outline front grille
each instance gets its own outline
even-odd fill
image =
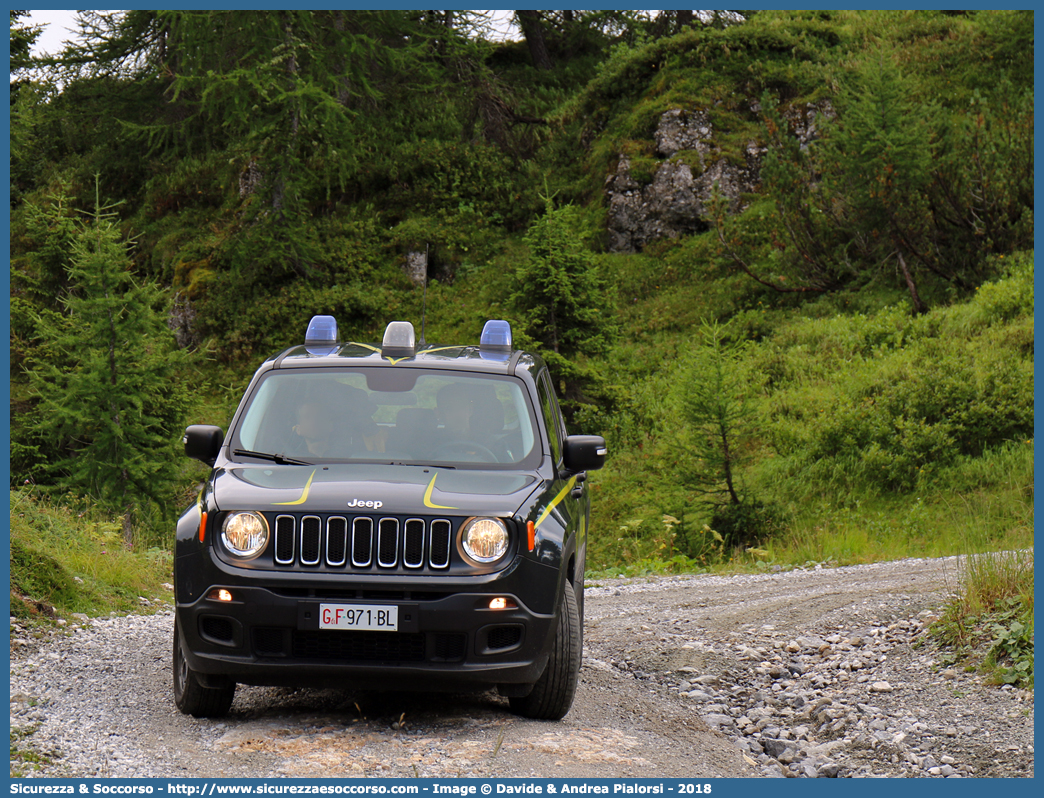
[[[449,563],[450,548],[452,525],[448,520],[432,520],[431,527],[429,562],[432,568],[439,569],[448,567]]]
[[[434,651],[432,659],[439,661],[453,661],[463,659],[466,649],[466,634],[440,633],[434,635]]]
[[[346,563],[347,543],[347,519],[339,517],[330,517],[327,522],[326,557],[326,562],[331,566],[342,566]]]
[[[353,523],[352,562],[353,566],[357,568],[370,567],[372,560],[373,520],[368,518],[356,518]]]
[[[276,518],[275,528],[274,553],[275,563],[283,565],[293,563],[295,551],[295,517],[286,515],[281,515]]]
[[[384,601],[423,601],[427,602],[436,601],[449,597],[454,593],[439,591],[367,590],[348,588],[302,588],[280,587],[276,586],[268,588],[273,594],[293,599],[326,599],[347,600],[360,598],[365,599]]]
[[[309,631],[295,630],[293,634],[292,650],[294,658],[309,659],[329,659],[351,661],[384,662],[416,662],[425,660],[426,635],[422,633],[361,631]]]
[[[419,519],[410,519],[405,522],[403,553],[403,564],[408,568],[419,568],[423,566],[424,543],[424,522]]]
[[[275,519],[271,555],[276,566],[365,571],[400,569],[417,570],[427,569],[444,570],[449,568],[454,524],[448,519],[384,518],[279,514]]]
[[[261,627],[253,629],[253,645],[256,654],[260,656],[285,656],[284,630],[280,628],[266,627]]]
[[[302,565],[315,565],[319,564],[321,556],[322,520],[315,516],[305,516],[301,522],[301,532],[300,561]]]
[[[398,544],[398,536],[399,522],[393,518],[384,518],[379,521],[378,548],[378,565],[384,568],[391,568],[397,566]]]

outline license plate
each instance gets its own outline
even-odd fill
[[[326,629],[380,631],[394,632],[398,630],[398,607],[393,605],[384,606],[370,605],[320,604],[319,629]]]

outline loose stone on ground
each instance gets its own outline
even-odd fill
[[[240,687],[230,716],[219,721],[188,718],[174,709],[170,688],[171,613],[94,619],[74,615],[50,636],[11,621],[11,745],[40,759],[24,775],[59,777],[470,776],[615,776],[619,777],[738,776],[817,778],[892,776],[946,778],[1034,776],[1033,692],[984,684],[980,675],[950,668],[925,633],[946,596],[956,567],[952,560],[912,560],[863,566],[757,575],[663,577],[645,580],[609,580],[587,588],[584,661],[575,708],[555,725],[518,719],[495,693],[460,696]]]

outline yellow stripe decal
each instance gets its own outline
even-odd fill
[[[371,345],[355,342],[349,342],[349,346],[359,346],[359,347],[371,350],[373,352],[379,353],[381,350]]]
[[[437,476],[437,472],[432,478],[428,485],[424,495],[423,501],[426,507],[434,509],[459,509],[459,508],[434,504],[431,500],[434,484]]]
[[[576,481],[575,475],[568,481],[563,489],[549,504],[540,515],[535,523],[535,528],[538,528],[540,525],[558,504],[562,501],[565,496],[573,487]]]
[[[275,505],[299,505],[304,503],[307,499],[311,484],[317,470],[313,470],[304,488],[300,498],[294,501],[273,503]]]
[[[451,346],[447,347],[442,347],[419,350],[414,355],[410,355],[397,358],[393,358],[389,356],[384,356],[388,361],[394,365],[404,360],[412,358],[419,354],[428,354],[441,351],[462,348],[458,346]]]
[[[457,349],[462,348],[459,346],[447,346],[421,350],[417,354],[424,354],[453,349]],[[357,346],[368,349],[373,352],[380,354],[382,350],[371,345],[354,342],[349,342],[349,346]],[[394,365],[404,360],[415,357],[415,354],[396,358],[388,356],[382,356]]]

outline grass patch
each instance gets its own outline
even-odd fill
[[[1034,652],[1034,558],[1032,550],[975,553],[961,559],[959,587],[945,609],[941,618],[933,627],[933,635],[950,650],[945,660],[947,664],[964,664],[967,669],[978,669],[986,672],[994,684],[1010,684],[1031,688],[1034,682],[1033,656]]]
[[[144,551],[128,551],[122,545],[119,525],[90,504],[71,498],[66,506],[39,495],[31,488],[10,491],[11,538],[10,543],[11,582],[10,587],[10,612],[15,618],[45,621],[74,613],[97,615],[113,612],[138,612],[144,609],[139,597],[146,597],[153,606],[169,606],[173,596],[163,584],[172,582],[172,553],[154,547]]]
[[[25,777],[41,770],[43,766],[53,764],[53,760],[47,756],[27,747],[23,747],[22,743],[33,735],[39,729],[39,724],[34,724],[30,726],[10,730],[10,777],[15,778]]]
[[[588,544],[588,572],[605,576],[738,569],[757,570],[773,566],[802,567],[808,563],[858,564],[916,557],[936,557],[1033,547],[1033,445],[1020,442],[994,451],[981,458],[969,458],[949,469],[934,488],[926,485],[923,495],[861,495],[825,489],[796,497],[772,493],[768,482],[756,485],[781,505],[788,520],[786,530],[743,548],[714,547],[712,534],[702,530],[711,524],[711,513],[672,478],[670,462],[679,458],[678,450],[649,440],[642,449],[626,449],[615,456],[607,470],[592,474],[592,529]],[[703,547],[693,547],[702,538],[708,543]]]

